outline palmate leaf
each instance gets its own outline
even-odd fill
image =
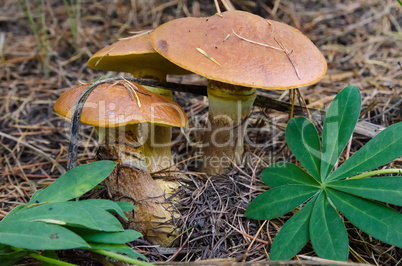
[[[88,248],[89,246],[82,238],[69,230],[61,226],[39,222],[32,222],[14,221],[8,220],[8,221],[0,223],[0,243],[23,249],[36,250],[56,250],[61,249],[84,248]]]
[[[305,171],[296,165],[291,163],[282,162],[280,163],[272,164],[261,172],[261,178],[264,183],[268,186],[273,187],[278,187],[286,185],[300,185],[315,186],[319,186],[318,182],[314,180],[314,178]]]
[[[328,181],[333,180],[337,180],[355,175],[363,172],[368,171],[383,165],[401,156],[402,156],[402,122],[401,122],[388,127],[376,136],[354,154],[328,177]]]
[[[318,256],[322,258],[334,260],[345,261],[348,259],[348,238],[345,226],[341,218],[333,206],[329,203],[328,199],[324,193],[321,193],[318,197],[313,208],[310,219],[310,236],[313,247]]]
[[[270,253],[270,260],[288,260],[295,256],[306,244],[310,238],[309,233],[309,225],[311,213],[315,202],[318,195],[316,195],[302,208],[285,223],[279,232],[276,236],[273,242]]]
[[[341,191],[348,193],[366,198],[384,202],[396,205],[402,206],[402,176],[386,176],[384,177],[377,177],[361,179],[349,179],[338,181],[328,183],[327,186],[335,189]]]
[[[337,160],[350,138],[357,122],[360,113],[361,99],[360,92],[356,86],[346,86],[335,98],[328,110],[324,122],[322,136],[322,145],[323,149],[322,154],[320,171],[322,180],[325,180],[332,170]]]
[[[317,131],[314,125],[307,119],[303,117],[298,117],[290,120],[286,128],[286,141],[288,145],[293,153],[303,166],[314,178],[318,183],[320,180],[321,149],[320,139]]]
[[[366,233],[386,243],[402,248],[402,214],[386,206],[376,202],[358,197],[332,189],[328,188],[327,191],[329,197],[343,215],[352,223]]]
[[[291,163],[282,162],[280,163],[272,164],[267,168],[263,170],[261,174],[261,178],[265,184],[271,187],[277,187],[285,185],[296,184],[308,185],[313,186],[320,186],[315,179],[301,168]]]
[[[112,161],[98,161],[76,167],[61,176],[44,190],[33,197],[27,205],[48,202],[64,202],[79,197],[93,188],[107,177],[113,170],[117,163]]]
[[[258,196],[251,202],[246,210],[245,215],[248,218],[259,220],[266,220],[276,218],[285,214],[294,209],[306,201],[319,191],[319,188],[311,186],[301,185],[285,185],[287,186],[282,186],[271,189],[263,193]]]

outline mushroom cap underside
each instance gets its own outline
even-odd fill
[[[149,36],[150,32],[122,39],[96,52],[88,61],[88,66],[93,69],[97,69],[111,71],[124,72],[133,73],[141,69],[151,69],[154,71],[158,71],[166,75],[168,74],[175,75],[181,75],[190,74],[191,72],[187,71],[165,59],[165,58],[157,53],[151,45]]]
[[[298,30],[283,23],[265,19],[244,11],[228,11],[222,13],[222,17],[216,15],[206,18],[195,18],[189,17],[173,20],[160,26],[151,33],[151,42],[156,51],[175,64],[183,68],[203,76],[209,79],[236,85],[248,87],[258,87],[268,89],[290,89],[315,83],[326,73],[327,67],[325,58],[314,44]]]
[[[188,119],[183,109],[176,103],[166,97],[150,92],[140,85],[129,81],[120,81],[122,82],[111,84],[102,84],[96,87],[89,96],[85,103],[81,113],[80,122],[97,127],[115,127],[145,122],[149,122],[158,125],[163,126],[182,127],[187,125]],[[63,93],[56,102],[53,109],[59,114],[70,119],[72,118],[73,108],[76,101],[84,90],[89,84],[75,87]]]

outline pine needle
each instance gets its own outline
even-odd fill
[[[279,42],[276,38],[275,36],[274,39],[283,50],[287,56],[291,63],[294,68],[298,78],[300,80],[301,78],[299,74],[298,70],[295,64],[290,56],[290,54],[287,50],[283,45],[283,44]]]
[[[222,67],[218,62],[203,50],[200,48],[196,48],[197,50],[198,51],[204,55],[209,59],[221,67]]]
[[[239,38],[245,41],[255,44],[266,47],[281,51],[285,51],[283,49],[279,48],[266,44],[261,43],[247,39],[239,35],[235,32],[234,31],[234,30],[231,31]]]

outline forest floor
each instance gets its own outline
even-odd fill
[[[0,7],[0,219],[18,204],[24,204],[36,190],[45,188],[63,172],[51,161],[55,159],[62,169],[66,166],[71,124],[54,113],[53,104],[62,93],[81,82],[89,82],[102,77],[129,77],[130,74],[92,70],[86,64],[89,57],[102,48],[136,32],[153,29],[163,23],[179,17],[192,16],[197,17],[213,15],[216,11],[213,1],[160,0],[106,1],[81,0],[79,14],[73,6],[67,8],[62,1],[30,1],[31,23],[27,18],[18,2],[14,0],[2,0]],[[187,161],[178,165],[190,178],[185,183],[178,208],[181,212],[180,226],[184,232],[172,248],[161,248],[151,245],[144,239],[136,240],[132,245],[154,262],[181,262],[230,258],[234,261],[255,262],[269,260],[269,248],[276,234],[290,215],[271,220],[262,227],[263,223],[244,218],[244,212],[251,200],[268,188],[259,179],[260,172],[270,164],[279,161],[296,162],[284,140],[284,130],[290,114],[270,109],[253,108],[247,132],[250,143],[246,146],[244,162],[225,175],[210,177],[196,171],[199,149],[197,145],[189,145],[188,139],[195,144],[201,141],[202,135],[189,129],[204,125],[207,119],[208,103],[206,97],[175,91],[174,98],[184,109],[190,118],[189,126],[182,130],[175,128],[172,133],[178,138],[172,148],[177,162]],[[328,72],[317,84],[300,88],[310,108],[326,109],[340,90],[351,84],[359,88],[362,95],[362,112],[359,120],[383,127],[402,121],[402,8],[396,0],[358,0],[354,1],[302,0],[298,1],[276,0],[257,1],[231,0],[236,9],[248,11],[273,20],[281,21],[297,28],[311,39],[324,55],[328,63]],[[350,244],[349,261],[381,265],[396,265],[402,261],[402,250],[374,239],[348,223],[347,227]],[[80,130],[79,164],[93,161],[98,145],[96,134],[90,126],[81,125]],[[374,132],[354,133],[349,153],[352,154],[373,137]],[[206,79],[193,75],[185,78],[170,77],[169,81],[206,85]],[[316,256],[309,243],[295,259]],[[270,97],[289,102],[289,93],[271,92]],[[81,265],[98,265],[95,258],[85,256],[86,262]],[[400,157],[388,166],[402,168],[402,161]],[[97,192],[96,196],[108,197],[106,189]],[[320,127],[323,120],[316,116],[316,124]]]

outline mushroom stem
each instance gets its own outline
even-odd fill
[[[171,127],[166,127],[155,125],[148,123],[143,123],[141,131],[148,131],[148,138],[145,144],[148,147],[146,156],[151,159],[147,163],[148,171],[153,172],[158,171],[169,167],[174,164],[173,159],[171,153],[171,140],[172,134]],[[155,80],[160,81],[166,81],[166,75],[154,69],[143,69],[132,72],[132,75],[136,78],[146,78]],[[160,88],[155,87],[143,86],[148,90],[157,94],[168,97],[169,99],[173,99],[173,95],[171,90]]]
[[[173,242],[176,236],[177,228],[172,221],[179,216],[178,212],[173,208],[173,202],[169,201],[164,188],[159,185],[157,181],[153,179],[147,169],[146,156],[151,153],[148,145],[141,143],[145,141],[141,134],[142,124],[136,124],[123,127],[111,128],[97,128],[98,134],[106,136],[98,151],[98,157],[101,159],[110,159],[120,162],[119,166],[105,181],[111,194],[117,200],[126,200],[136,204],[135,212],[131,212],[127,214],[129,221],[129,227],[134,229],[143,234],[146,239],[152,243],[167,246]]]
[[[207,89],[208,93],[209,107],[208,124],[208,130],[204,137],[204,160],[202,166],[202,170],[206,173],[211,175],[224,173],[232,162],[240,164],[243,151],[243,144],[245,132],[244,120],[249,115],[256,97],[256,89],[233,85],[225,83],[209,80]]]
[[[172,131],[171,127],[160,126],[149,123],[142,123],[140,131],[147,131],[148,134],[141,134],[142,136],[148,135],[148,138],[144,144],[145,147],[144,154],[147,159],[147,167],[150,173],[166,169],[174,171],[177,168],[171,168],[174,164],[173,158],[171,152],[171,147]],[[141,69],[132,72],[131,74],[136,78],[146,78],[166,82],[166,76],[165,72],[154,69]],[[178,181],[174,180],[168,181],[164,178],[162,179],[156,179],[156,181],[160,187],[164,190],[166,194],[171,195],[180,185]],[[173,94],[171,90],[156,87],[142,86],[154,93],[173,99]],[[183,175],[176,175],[176,177],[186,178]]]

